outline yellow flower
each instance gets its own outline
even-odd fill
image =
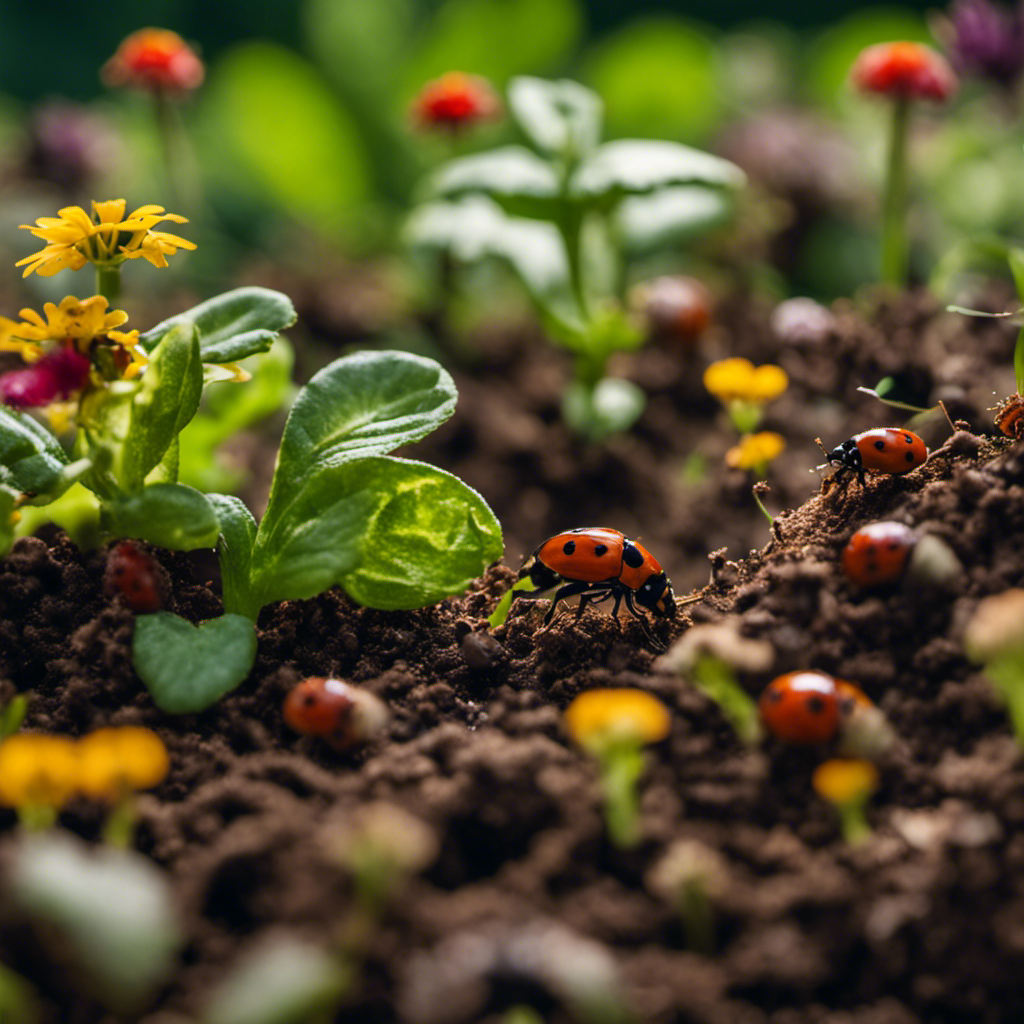
[[[725,404],[738,401],[762,406],[782,394],[788,386],[788,375],[778,366],[769,363],[756,367],[747,359],[738,357],[718,361],[708,365],[704,375],[704,385],[707,390]]]
[[[729,449],[725,457],[726,464],[731,468],[737,468],[747,470],[761,468],[776,458],[785,448],[785,439],[776,432],[759,432],[742,438],[739,444]]]
[[[660,741],[668,735],[670,728],[670,715],[664,704],[652,695],[642,690],[628,689],[593,689],[582,693],[574,699],[565,712],[566,723],[571,736],[582,746],[591,750],[624,743],[639,746]]]
[[[135,791],[155,786],[165,777],[169,768],[168,754],[163,743],[155,733],[142,727],[103,728],[86,736],[78,744],[79,765],[77,782],[79,791],[93,798],[115,801]]]
[[[78,764],[74,742],[64,737],[29,733],[20,733],[9,737],[0,746],[0,805],[19,808],[45,808],[59,809],[74,792]]]
[[[58,210],[58,217],[38,217],[35,225],[19,225],[47,243],[42,250],[17,262],[16,266],[27,265],[23,277],[35,272],[42,276],[51,276],[66,268],[79,271],[88,261],[103,267],[115,267],[128,259],[143,258],[159,268],[168,266],[166,256],[175,254],[179,248],[195,250],[194,243],[171,233],[153,230],[155,225],[165,220],[177,223],[187,223],[187,218],[167,212],[160,205],[143,205],[126,217],[126,200],[118,199],[100,202],[92,201],[92,216],[76,205]]]
[[[833,759],[820,764],[813,774],[812,781],[814,788],[819,795],[838,807],[863,804],[878,787],[879,779],[877,768],[868,761],[856,759]]]
[[[46,343],[70,344],[83,355],[91,355],[99,344],[111,350],[119,379],[135,378],[148,361],[148,356],[138,341],[138,330],[124,332],[115,329],[127,322],[128,314],[121,310],[107,310],[108,303],[105,297],[97,295],[84,300],[69,295],[58,304],[44,303],[45,318],[30,308],[21,310],[22,323],[0,316],[0,351],[17,351],[26,362],[35,362],[44,355]]]

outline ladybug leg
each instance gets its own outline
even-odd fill
[[[560,588],[555,594],[551,606],[544,619],[544,626],[548,626],[554,617],[559,602],[570,597],[580,595],[592,590],[594,585],[590,582],[582,581],[573,581]]]
[[[652,633],[646,617],[637,607],[634,600],[632,591],[624,588],[621,595],[624,596],[626,605],[631,614],[637,619],[648,643],[652,649],[660,652],[666,650],[666,645]]]
[[[605,588],[602,584],[597,584],[597,589],[593,589],[582,594],[574,621],[574,623],[579,621],[585,609],[592,603],[597,604],[608,600],[612,595],[612,590]]]

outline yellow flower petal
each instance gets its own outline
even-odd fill
[[[741,439],[740,444],[728,450],[724,459],[729,467],[747,470],[761,467],[775,459],[786,448],[785,439],[776,432],[760,432]]]
[[[869,761],[853,759],[833,759],[820,764],[812,776],[812,783],[817,793],[825,799],[837,806],[862,803],[877,790],[879,783],[878,769]]]
[[[753,401],[767,403],[782,394],[788,386],[788,375],[779,367],[773,364],[766,364],[756,368],[749,383],[750,391],[748,398]]]
[[[784,392],[788,384],[788,377],[781,368],[772,364],[766,364],[755,368],[749,360],[737,356],[710,364],[704,374],[705,389],[725,404],[734,401],[743,401],[758,405],[766,403]]]
[[[19,733],[7,738],[0,746],[0,804],[11,807],[46,806],[56,808],[62,806],[74,791],[78,763],[74,743],[65,737],[26,733]]]
[[[124,198],[115,200],[99,201],[92,201],[92,207],[94,218],[98,224],[117,224],[123,221],[127,204]]]
[[[80,741],[78,747],[79,763],[78,788],[86,795],[100,799],[117,800],[131,792],[156,786],[166,775],[170,765],[166,748],[157,735],[148,729],[136,727],[102,729],[88,735]]]
[[[583,746],[591,749],[607,746],[619,742],[635,743],[639,745],[657,742],[666,737],[670,729],[670,715],[664,704],[652,695],[642,690],[630,689],[593,689],[578,695],[565,711],[566,724],[571,736]]]

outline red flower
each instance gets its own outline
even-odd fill
[[[438,127],[453,131],[468,127],[483,120],[494,118],[500,114],[501,105],[490,84],[484,78],[456,71],[452,71],[425,85],[413,103],[412,110],[416,122],[425,127]]]
[[[873,45],[862,51],[853,65],[851,76],[854,85],[863,91],[875,92],[894,98],[917,99],[923,98],[941,102],[951,97],[958,87],[958,80],[951,66],[939,53],[922,44],[908,41],[901,41]]]
[[[113,56],[103,67],[101,77],[107,86],[132,86],[153,91],[185,92],[195,89],[202,83],[205,72],[204,65],[196,54],[178,34],[166,29],[144,28],[133,33],[124,39]]]
[[[47,406],[59,399],[66,399],[86,385],[91,363],[89,357],[68,346],[46,356],[31,366],[0,375],[0,401],[13,408],[35,408]]]

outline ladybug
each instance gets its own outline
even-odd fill
[[[135,613],[147,613],[159,611],[163,604],[158,584],[158,569],[155,558],[130,541],[123,541],[112,548],[108,554],[104,578],[105,591],[110,595],[121,594],[129,606]]]
[[[286,697],[282,710],[284,720],[294,731],[324,739],[337,750],[346,750],[366,742],[383,729],[389,717],[385,704],[368,691],[336,678],[311,677],[297,684]]]
[[[845,574],[850,581],[861,587],[874,587],[898,582],[902,577],[918,537],[910,527],[894,521],[882,521],[869,524],[856,531],[851,537],[842,554],[842,563]]]
[[[824,744],[835,738],[840,726],[840,699],[835,680],[825,673],[814,671],[795,671],[778,677],[768,684],[758,702],[760,717],[767,728],[776,738],[790,744],[811,746]]]
[[[580,598],[574,622],[578,621],[589,604],[614,599],[612,617],[616,616],[623,600],[631,614],[638,619],[649,643],[661,650],[665,646],[654,637],[638,605],[667,618],[675,618],[676,605],[670,581],[658,562],[643,546],[614,529],[603,527],[588,527],[570,530],[551,537],[538,547],[522,566],[517,579],[528,579],[536,586],[534,591],[513,591],[513,601],[521,597],[530,597],[558,586],[551,606],[544,619],[544,626],[550,625],[560,601],[575,596]]]
[[[860,485],[865,484],[865,471],[896,475],[906,473],[925,462],[929,453],[922,439],[912,432],[902,428],[891,427],[887,428],[875,428],[858,434],[838,446],[830,453],[822,447],[827,459],[827,464],[839,467],[833,478],[837,481],[848,472],[856,472]]]

